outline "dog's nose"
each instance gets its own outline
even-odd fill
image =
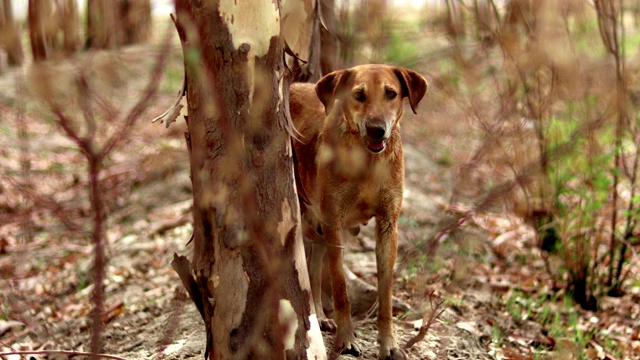
[[[379,140],[384,138],[386,133],[386,124],[384,123],[370,123],[366,124],[366,130],[367,136],[373,139]]]

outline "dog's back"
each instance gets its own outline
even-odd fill
[[[297,132],[297,138],[293,142],[296,159],[296,177],[299,195],[304,210],[305,203],[309,203],[309,199],[307,195],[306,191],[312,191],[315,186],[316,166],[316,154],[318,147],[318,138],[324,126],[325,113],[324,106],[317,96],[314,84],[306,83],[293,83],[290,90],[289,105],[291,117]]]
[[[290,90],[289,105],[292,120],[297,130],[300,134],[300,140],[305,143],[314,138],[319,134],[322,129],[325,116],[324,106],[317,96],[314,84],[306,83],[293,83]],[[317,121],[305,121],[305,119],[317,119]]]

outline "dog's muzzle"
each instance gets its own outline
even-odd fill
[[[386,133],[386,123],[368,123],[365,127],[366,133],[365,142],[368,149],[369,150],[374,153],[378,153],[384,150],[386,146],[386,142],[388,138]]]

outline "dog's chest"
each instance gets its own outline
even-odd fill
[[[371,194],[362,193],[345,204],[343,225],[346,229],[354,226],[365,224],[373,217],[376,215],[376,210],[379,196]]]
[[[393,176],[398,169],[393,162],[393,157],[389,156],[371,154],[359,143],[346,142],[333,144],[327,139],[323,139],[318,146],[318,151],[314,170],[303,177],[309,189],[313,189],[310,195],[310,209],[321,222],[330,223],[340,218],[341,224],[345,229],[367,223],[371,218],[390,210],[394,206],[389,201],[393,202],[391,194],[395,193],[394,189],[399,188],[401,193],[401,177]],[[321,208],[328,212],[323,214]]]
[[[359,179],[360,180],[344,184],[340,190],[342,194],[341,199],[342,214],[344,214],[343,221],[345,227],[350,227],[367,223],[373,217],[384,214],[380,213],[389,209],[389,195],[394,187],[392,183],[380,167],[379,169],[370,169],[369,175]]]

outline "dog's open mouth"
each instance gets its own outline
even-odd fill
[[[383,151],[386,146],[386,141],[384,140],[368,140],[367,142],[367,146],[370,151],[374,153],[378,153],[382,151]]]

